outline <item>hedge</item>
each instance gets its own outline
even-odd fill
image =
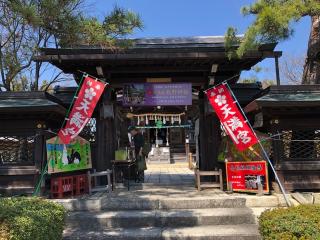
[[[301,206],[280,209],[268,210],[262,213],[259,219],[259,228],[262,238],[266,240],[313,240],[320,239],[320,205],[299,205]]]
[[[6,239],[15,240],[53,240],[62,239],[62,235],[66,212],[64,208],[60,205],[40,198],[14,197],[12,198],[0,198],[0,239],[2,240]]]

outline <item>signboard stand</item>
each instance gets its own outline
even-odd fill
[[[262,151],[270,166],[275,176],[275,178],[280,188],[286,202],[287,206],[289,206],[291,205],[288,198],[287,198],[285,190],[277,174],[269,157],[263,146],[260,141],[261,140],[258,140],[258,143]],[[255,135],[257,135],[256,134],[253,129],[253,128],[248,119],[242,108],[234,94],[232,90],[227,82],[225,82],[221,84],[225,84],[231,93],[238,106],[238,107],[245,118],[247,122],[247,123],[252,130]],[[258,139],[259,139],[258,137],[256,136]]]
[[[250,162],[226,162],[226,173],[228,190],[234,191],[245,192],[257,193],[263,195],[264,193],[267,194],[269,193],[269,184],[267,164],[265,161],[254,161]]]
[[[77,136],[85,125],[92,114],[95,106],[99,100],[100,97],[106,85],[106,83],[98,81],[98,79],[94,77],[84,73],[80,81],[72,100],[66,113],[66,116],[60,128],[58,135],[61,140],[65,143],[69,143],[71,139]],[[48,174],[48,169],[47,171],[49,161],[47,161],[41,170],[38,182],[33,193],[33,197],[39,194],[41,185],[46,174]],[[54,143],[55,146],[58,142],[58,136]],[[69,125],[76,125],[68,128],[65,127]],[[85,112],[85,115],[80,114]],[[74,106],[76,109],[77,111],[74,110]],[[86,83],[85,87],[83,83]],[[91,164],[91,158],[90,160],[90,166]],[[81,110],[83,112],[78,112]],[[70,119],[68,118],[72,115]]]

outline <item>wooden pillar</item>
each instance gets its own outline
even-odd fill
[[[199,93],[199,159],[199,169],[202,170],[206,170],[206,160],[207,162],[206,148],[207,140],[206,142],[207,137],[206,133],[205,114],[205,98],[204,93],[205,92],[201,91]]]
[[[44,137],[43,130],[41,129],[37,129],[36,132],[35,142],[34,143],[35,147],[34,152],[35,150],[34,163],[35,161],[35,166],[39,171],[40,172],[42,168],[46,161],[45,149],[46,145]]]
[[[36,172],[32,178],[33,178],[33,182],[32,184],[34,188],[40,179],[40,176],[45,165],[47,160],[46,153],[46,143],[45,134],[43,130],[41,129],[36,129],[35,132],[36,136],[34,142],[34,163],[36,170]],[[45,186],[45,181],[42,181],[40,188],[40,193],[42,193]]]
[[[218,158],[219,150],[221,139],[221,135],[220,122],[216,115],[214,113],[205,117],[206,121],[206,129],[207,137],[206,141],[207,153],[208,158],[206,162],[206,170],[214,170],[215,167],[218,167]]]
[[[97,119],[97,139],[96,137],[97,145],[96,143],[97,158],[94,164],[94,168],[98,171],[103,171],[107,169],[111,169],[111,162],[114,158],[114,154],[116,143],[115,132],[116,134],[115,127],[115,122],[114,117],[105,114],[104,109],[107,105],[111,111],[115,104],[113,94],[111,89],[106,89],[104,93],[102,101],[100,105],[100,115]]]
[[[212,112],[208,113],[205,110],[205,103],[207,100],[203,92],[199,93],[199,121],[200,143],[200,157],[199,166],[200,170],[207,171],[214,170],[214,168],[219,166],[218,161],[219,148],[221,139],[221,135],[220,122],[216,115]]]
[[[284,175],[283,171],[282,171],[280,166],[282,163],[282,157],[284,149],[283,143],[284,142],[280,140],[282,136],[279,136],[275,137],[275,140],[272,140],[272,149],[273,149],[271,158],[272,162],[272,163],[281,182],[287,191],[287,187],[285,186]],[[275,177],[269,165],[268,169],[269,175],[269,182],[271,185],[273,190],[278,193],[281,193],[281,190],[278,184],[275,179]],[[280,128],[278,124],[273,120],[270,120],[271,124],[270,127],[271,131],[271,135],[276,135],[280,133],[282,133],[282,128]]]

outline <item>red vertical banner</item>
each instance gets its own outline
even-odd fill
[[[206,93],[209,100],[212,106],[220,120],[226,132],[231,138],[238,150],[242,151],[257,143],[258,139],[257,138],[250,127],[245,120],[244,116],[242,115],[237,106],[236,101],[232,96],[227,86],[223,84],[208,90]]]
[[[83,83],[76,99],[68,117],[66,120],[67,121],[65,127],[61,129],[58,134],[59,137],[64,144],[69,144],[71,140],[75,138],[81,131],[87,123],[91,117],[95,108],[95,107],[99,100],[103,92],[105,87],[105,83],[101,82],[88,76],[84,78]]]

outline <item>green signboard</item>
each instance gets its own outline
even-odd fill
[[[70,144],[63,144],[59,138],[55,137],[46,141],[47,154],[48,166],[48,173],[56,173],[74,171],[88,169],[92,167],[91,156],[90,143],[81,137],[77,137],[70,142]]]

